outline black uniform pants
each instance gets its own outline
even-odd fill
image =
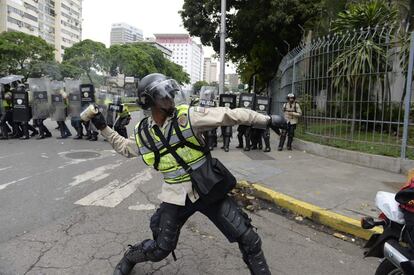
[[[66,137],[71,136],[71,133],[66,124],[65,121],[57,121],[58,126],[59,124],[59,128],[61,135],[61,137]]]
[[[134,246],[124,256],[130,261],[134,263],[145,261],[159,262],[168,256],[176,248],[181,228],[189,218],[196,212],[200,212],[213,222],[218,229],[225,235],[229,242],[238,242],[241,251],[243,255],[243,259],[250,269],[252,274],[270,274],[266,261],[261,248],[261,240],[259,236],[253,228],[248,217],[231,197],[226,196],[224,199],[214,204],[209,205],[200,200],[193,203],[187,198],[186,206],[179,206],[167,203],[162,203],[160,207],[151,218],[150,226],[153,233],[154,240],[146,240],[141,243]],[[141,248],[142,253],[137,253],[135,248]]]
[[[34,126],[39,128],[39,136],[42,137],[50,137],[51,135],[50,131],[47,128],[43,123],[44,119],[34,119]]]
[[[251,143],[251,126],[241,125],[239,125],[237,130],[238,132],[238,137],[240,146],[241,145],[243,141],[243,137],[244,137],[245,143],[245,148],[246,148],[250,149]]]
[[[7,137],[10,130],[8,125],[7,124],[8,122],[10,126],[14,127],[13,118],[13,111],[11,110],[7,110],[1,114],[0,121],[0,126],[2,131],[2,135],[6,137]]]

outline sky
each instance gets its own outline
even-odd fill
[[[83,28],[82,39],[90,39],[104,43],[109,47],[110,39],[110,31],[112,23],[126,23],[136,27],[142,30],[145,37],[151,37],[153,33],[188,33],[185,29],[178,11],[182,9],[184,0],[83,0]],[[204,47],[204,56],[208,57],[215,53],[211,48]]]

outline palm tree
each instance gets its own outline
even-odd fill
[[[364,74],[368,72],[372,72],[379,68],[383,68],[387,63],[386,51],[380,42],[385,40],[377,35],[368,34],[364,39],[358,39],[341,53],[337,57],[329,69],[335,80],[333,84],[337,87],[343,84],[348,85],[352,93],[352,102],[352,113],[351,136],[353,136],[355,129],[355,123],[357,111],[357,91],[364,94],[364,85],[365,79]],[[339,13],[337,19],[333,21],[333,31],[344,33],[362,29],[366,30],[378,26],[392,25],[397,21],[398,11],[393,5],[389,5],[385,0],[372,0],[370,1],[354,3],[349,4],[345,11]]]

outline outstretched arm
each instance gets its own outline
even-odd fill
[[[213,128],[222,126],[245,125],[252,126],[250,125],[264,126],[268,125],[270,120],[270,116],[263,115],[251,110],[240,108],[235,109],[231,109],[223,107],[210,108],[196,107],[191,107],[190,110],[190,120],[193,127],[198,128]]]
[[[126,157],[130,158],[137,157],[139,154],[138,148],[135,142],[132,138],[128,139],[123,137],[109,127],[107,125],[105,119],[99,111],[90,121],[96,126],[96,128],[100,130],[102,135],[111,145],[116,152]]]
[[[107,127],[102,130],[101,131],[102,136],[108,141],[116,152],[128,158],[131,158],[139,156],[139,151],[134,139],[132,138],[127,139],[120,135],[115,131],[108,127]]]

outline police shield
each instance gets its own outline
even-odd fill
[[[82,110],[86,109],[90,104],[95,103],[95,89],[93,85],[91,84],[83,84],[81,85],[80,86],[81,98],[81,102]]]
[[[31,110],[29,106],[29,96],[27,90],[23,87],[18,87],[17,89],[12,92],[13,115],[13,121],[18,122],[28,122],[31,118]]]
[[[255,100],[254,109],[257,112],[265,115],[269,115],[270,113],[271,99],[267,97],[263,96],[256,96]]]
[[[241,93],[239,99],[239,107],[242,108],[253,110],[254,106],[255,98],[255,94],[247,93]]]
[[[29,86],[30,96],[32,100],[32,111],[33,119],[45,119],[49,117],[49,110],[50,108],[48,92],[49,79],[45,78],[28,78],[27,82]]]
[[[175,105],[177,106],[190,103],[189,102],[189,95],[188,91],[184,91],[180,89],[180,90],[177,91],[174,98]]]
[[[65,81],[65,88],[67,96],[68,102],[68,116],[69,116],[73,119],[80,119],[81,107],[81,102],[80,87],[81,81],[79,80],[72,80],[68,79],[66,80]]]
[[[117,117],[123,110],[122,99],[119,95],[115,95],[111,103],[109,103],[107,114],[107,124],[111,126],[115,125]]]
[[[220,95],[220,99],[219,106],[222,107],[226,107],[232,109],[236,108],[237,99],[237,95],[231,94],[222,94]]]
[[[64,87],[64,83],[60,81],[55,81],[55,80],[50,82],[49,89],[51,100],[50,116],[53,121],[62,121],[66,120],[66,107],[65,103],[67,95],[65,94],[63,89]]]
[[[255,111],[264,115],[269,115],[270,113],[271,100],[269,97],[263,96],[256,96],[255,98],[254,109]],[[261,127],[256,125],[254,128],[261,129],[266,129],[266,127],[265,126]]]
[[[216,87],[210,86],[203,86],[200,91],[200,106],[203,107],[215,107],[215,99],[217,94],[217,90]]]
[[[113,98],[112,94],[109,94],[105,91],[100,91],[95,93],[95,102],[97,105],[99,109],[99,110],[103,115],[106,119],[107,116],[109,104],[111,104],[113,100]]]

